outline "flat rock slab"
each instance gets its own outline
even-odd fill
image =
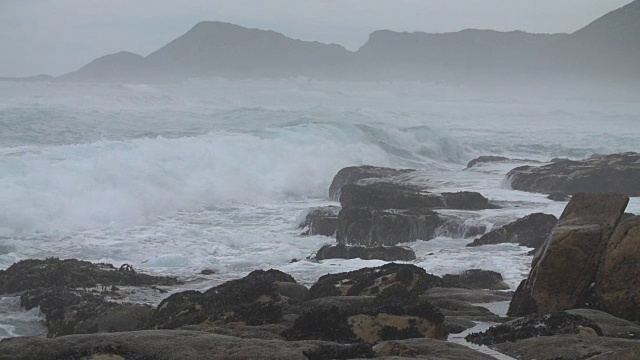
[[[346,345],[316,341],[299,341],[289,342],[277,340],[244,339],[198,331],[174,330],[150,330],[148,331],[85,335],[72,335],[52,339],[38,338],[10,338],[0,342],[0,360],[43,360],[78,359],[96,354],[103,356],[118,356],[127,359],[156,359],[160,360],[181,359],[203,360],[214,359],[288,359],[292,360],[364,358],[371,357],[373,353],[369,346],[364,344]]]
[[[625,194],[633,197],[640,196],[640,182],[636,180],[640,177],[640,153],[622,153],[607,155],[596,155],[584,160],[577,161],[561,159],[545,166],[524,166],[513,169],[507,175],[513,189],[534,192],[549,194],[557,192],[571,194],[582,192],[612,192]]]
[[[621,319],[607,313],[601,311],[589,309],[574,309],[566,311],[567,313],[584,317],[594,321],[602,330],[604,336],[631,339],[640,339],[640,325],[623,319]]]
[[[509,292],[505,292],[485,290],[470,289],[452,288],[434,287],[427,290],[424,294],[429,300],[446,299],[464,301],[472,304],[483,303],[489,303],[507,301],[511,300],[513,294]]]
[[[396,246],[382,247],[382,246],[371,248],[360,246],[347,246],[340,244],[336,245],[326,245],[319,249],[315,257],[316,260],[334,259],[338,258],[343,259],[352,259],[359,258],[365,260],[401,261],[411,261],[416,259],[415,252],[409,248]]]
[[[391,357],[428,359],[439,360],[457,360],[461,359],[472,360],[490,360],[494,359],[493,357],[476,351],[464,346],[444,341],[433,339],[408,339],[404,340],[385,341],[372,347],[376,354],[376,358],[385,357]]]
[[[631,353],[640,351],[640,342],[632,340],[592,336],[570,335],[562,335],[558,336],[548,336],[536,337],[514,342],[508,342],[491,346],[495,350],[520,360],[550,360],[554,359],[571,360],[580,360],[587,359],[602,354],[608,353],[627,352]],[[632,356],[631,358],[622,359],[629,360],[634,359]]]

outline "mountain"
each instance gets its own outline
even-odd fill
[[[223,22],[200,22],[184,34],[146,57],[126,52],[109,55],[97,59],[75,72],[62,76],[61,80],[82,81],[144,81],[158,79],[172,79],[219,77],[236,78],[280,78],[300,76],[323,79],[370,80],[430,80],[504,79],[511,81],[521,79],[553,79],[566,78],[638,82],[640,76],[640,27],[640,0],[635,1],[605,15],[572,34],[532,34],[519,31],[504,32],[471,29],[453,33],[431,34],[421,32],[403,33],[386,30],[375,31],[358,51],[352,52],[339,45],[295,40],[276,32],[247,28]]]

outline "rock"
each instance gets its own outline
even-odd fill
[[[445,286],[450,287],[477,289],[502,290],[508,290],[509,286],[504,282],[501,274],[493,271],[477,269],[465,270],[460,274],[447,274],[442,277],[443,282]]]
[[[602,262],[592,288],[593,296],[591,306],[595,307],[621,318],[640,323],[640,216],[635,216],[619,224],[608,243],[604,253]]]
[[[342,187],[349,184],[355,184],[364,179],[385,179],[408,174],[415,171],[410,169],[396,169],[380,167],[366,166],[356,166],[354,167],[347,167],[340,170],[335,176],[329,188],[329,198],[335,201],[339,201]]]
[[[216,273],[216,271],[212,269],[204,269],[199,273],[202,275],[212,275]]]
[[[319,207],[311,209],[307,214],[304,221],[298,226],[301,228],[307,228],[307,231],[302,235],[311,235],[334,236],[336,232],[338,220],[338,215],[340,208],[336,206],[327,206],[325,207]]]
[[[519,287],[510,306],[509,315],[514,316],[528,315],[527,311],[533,310],[530,300],[535,302],[538,313],[544,314],[557,312],[573,308],[584,307],[587,298],[589,286],[594,282],[602,254],[613,231],[624,211],[629,199],[627,196],[619,194],[578,193],[573,196],[564,210],[557,225],[542,248],[539,256],[534,258],[531,271],[525,283]]]
[[[535,213],[526,216],[492,231],[476,239],[466,246],[477,246],[493,244],[508,243],[515,243],[524,246],[536,249],[540,248],[556,225],[558,220],[555,216],[541,213]]]
[[[588,358],[587,360],[629,360],[640,359],[640,348],[636,349],[631,349],[619,351],[610,351],[597,355]]]
[[[514,342],[533,337],[546,336],[552,336],[564,334],[592,334],[596,336],[602,336],[602,331],[594,321],[577,315],[568,314],[562,313],[547,315],[531,315],[502,324],[494,326],[484,332],[468,334],[465,338],[468,341],[480,345],[490,345],[507,342]],[[590,328],[585,331],[584,328]]]
[[[493,349],[517,359],[522,360],[546,359],[581,360],[601,354],[614,352],[631,353],[640,351],[640,342],[633,340],[576,335],[561,335],[557,336],[544,336],[531,338],[515,342],[506,342],[492,346]],[[628,360],[637,359],[632,357],[621,359]]]
[[[372,259],[387,261],[411,261],[416,259],[415,252],[409,248],[393,246],[391,247],[381,247],[369,248],[358,246],[347,246],[340,244],[336,245],[325,245],[318,251],[315,258],[318,260],[333,259],[337,258],[346,259],[350,259],[359,258],[365,260],[374,260]]]
[[[119,270],[110,264],[94,264],[89,262],[72,259],[61,260],[56,258],[48,258],[44,260],[36,260],[32,259],[19,261],[5,270],[0,270],[0,294],[10,294],[32,289],[62,286],[70,288],[88,288],[118,286],[126,286],[175,285],[180,283],[176,278],[152,276],[134,271],[132,267],[123,265]]]
[[[343,208],[358,207],[373,209],[393,209],[402,210],[418,208],[420,209],[445,208],[452,209],[473,210],[497,208],[497,206],[489,203],[485,197],[476,192],[466,192],[446,193],[438,194],[426,193],[417,187],[408,185],[391,183],[373,183],[375,184],[361,185],[352,184],[343,186],[340,198],[340,202]]]
[[[475,166],[479,164],[495,162],[508,162],[512,160],[508,158],[501,156],[480,156],[476,158],[471,160],[467,165],[467,169]]]
[[[115,332],[141,330],[148,328],[151,316],[153,311],[150,307],[142,305],[132,305],[115,303],[105,300],[105,294],[97,291],[87,291],[58,287],[27,290],[21,294],[21,306],[27,310],[37,307],[45,314],[49,338],[72,334],[79,334],[105,332]]]
[[[494,322],[499,323],[504,321],[499,316],[494,314],[486,308],[481,306],[475,305],[462,301],[450,299],[436,299],[432,300],[427,296],[421,296],[422,299],[428,300],[444,314],[446,319],[450,317],[454,318],[463,319],[481,322]]]
[[[402,211],[380,210],[374,210],[363,208],[343,208],[340,212],[336,237],[339,244],[350,245],[360,245],[368,247],[393,246],[401,243],[412,242],[419,239],[428,240],[435,237],[435,231],[441,223],[439,215],[428,209],[418,209]]]
[[[216,323],[224,323],[237,322],[249,325],[260,325],[270,323],[277,323],[282,321],[283,311],[283,303],[278,289],[283,287],[278,282],[288,282],[295,283],[294,279],[289,275],[277,270],[255,270],[242,279],[230,281],[201,293],[197,291],[187,291],[174,294],[163,300],[158,306],[154,315],[154,323],[159,328],[171,329],[187,325],[199,324],[205,321]]]
[[[370,346],[365,344],[344,345],[318,341],[293,341],[250,339],[244,339],[200,331],[172,330],[152,330],[109,334],[75,335],[52,339],[23,337],[7,339],[0,342],[0,360],[35,360],[80,359],[85,356],[100,355],[121,357],[127,359],[190,359],[194,360],[217,359],[239,360],[244,359],[278,359],[305,360],[367,358],[374,356]]]
[[[590,309],[572,309],[565,312],[576,316],[577,315],[587,318],[595,322],[601,329],[603,333],[603,336],[631,339],[640,339],[640,325],[636,324],[601,311]]]
[[[352,296],[375,295],[379,294],[386,288],[397,283],[401,284],[411,291],[417,294],[421,294],[430,288],[437,286],[442,286],[442,279],[433,275],[427,274],[425,270],[414,265],[390,263],[377,268],[365,268],[344,273],[330,274],[325,275],[319,278],[317,282],[310,288],[309,298],[314,299],[323,297],[340,296]]]
[[[279,294],[289,299],[299,302],[307,300],[309,290],[306,286],[293,282],[275,281],[274,283]]]
[[[554,201],[558,201],[560,202],[569,200],[569,195],[565,193],[561,192],[553,192],[547,196],[547,198]]]
[[[438,215],[441,219],[441,225],[436,229],[435,233],[439,235],[457,239],[474,237],[482,235],[486,232],[487,228],[485,224],[470,223],[470,218],[468,213],[464,214],[448,214],[438,213]]]
[[[433,287],[424,292],[424,294],[431,302],[439,299],[454,300],[462,301],[473,304],[484,303],[489,303],[507,301],[511,300],[512,294],[504,292],[484,290],[469,289],[451,288]]]
[[[377,297],[350,296],[321,298],[306,302],[303,312],[295,321],[293,327],[282,334],[289,340],[315,339],[345,343],[360,342],[375,344],[381,341],[423,337],[442,339],[447,338],[443,322],[444,317],[440,311],[401,284],[395,284],[383,290]]]
[[[587,159],[578,161],[566,160],[559,160],[553,163],[539,167],[525,166],[513,169],[506,175],[513,189],[550,194],[556,192],[560,192],[568,194],[575,194],[581,192],[590,192],[601,193],[612,192],[625,194],[633,197],[640,196],[640,184],[637,180],[640,176],[640,153],[622,153],[607,155],[595,155]]]
[[[421,359],[440,360],[457,360],[461,359],[472,360],[490,360],[494,359],[493,357],[476,351],[464,346],[445,341],[434,339],[417,339],[412,339],[385,341],[373,346],[376,358],[385,356],[418,357]]]

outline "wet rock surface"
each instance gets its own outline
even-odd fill
[[[577,161],[564,159],[560,159],[550,164],[536,167],[532,166],[524,166],[513,169],[507,175],[513,189],[534,192],[550,194],[556,192],[571,194],[582,192],[596,192],[600,193],[611,192],[625,194],[632,197],[640,196],[640,184],[637,180],[640,176],[640,154],[633,152],[608,155],[595,155],[587,159]]]
[[[431,300],[441,299],[452,300],[457,300],[475,304],[480,303],[487,303],[507,301],[512,300],[512,293],[508,292],[484,290],[472,289],[451,288],[433,287],[424,292],[424,296]]]
[[[589,287],[595,280],[601,260],[601,255],[607,247],[608,241],[625,209],[629,199],[626,195],[616,194],[579,193],[573,196],[563,212],[558,223],[545,243],[539,255],[534,258],[529,276],[517,289],[508,313],[513,316],[525,316],[536,307],[537,313],[546,314],[585,306],[590,291],[598,291]]]
[[[486,156],[480,156],[476,158],[471,160],[467,165],[466,169],[468,169],[482,164],[491,163],[515,163],[520,162],[520,163],[524,162],[531,163],[539,163],[539,161],[528,159],[513,159],[501,156],[484,155]]]
[[[553,359],[572,360],[580,360],[587,359],[607,353],[612,356],[616,353],[627,354],[633,357],[623,357],[620,359],[629,360],[635,360],[635,356],[640,350],[640,342],[633,340],[621,339],[583,335],[559,335],[557,336],[544,336],[525,339],[517,342],[509,342],[493,345],[492,348],[500,352],[520,360],[538,360],[542,359],[549,360]]]
[[[306,216],[304,221],[299,226],[299,228],[307,229],[302,235],[310,235],[334,236],[337,228],[338,214],[340,210],[340,207],[334,206],[328,206],[324,207],[319,207],[310,209]]]
[[[565,334],[579,334],[591,336],[602,336],[602,331],[596,322],[581,316],[564,313],[547,315],[532,315],[492,327],[485,332],[468,334],[465,339],[470,342],[480,345],[490,345],[507,342],[513,342],[529,338],[543,336],[551,336]]]
[[[396,284],[400,284],[415,294],[421,294],[433,287],[442,286],[442,278],[429,274],[423,269],[414,265],[390,263],[377,268],[365,268],[349,272],[325,275],[319,278],[317,282],[309,289],[309,298],[314,299],[323,297],[338,296],[357,296],[376,295],[382,292],[386,288]]]
[[[501,274],[494,271],[478,269],[472,269],[464,271],[460,274],[447,274],[442,277],[444,285],[448,287],[478,289],[501,290],[508,290],[509,286],[504,281]]]
[[[336,245],[326,245],[319,249],[315,257],[316,260],[334,259],[352,259],[359,258],[365,260],[402,261],[409,261],[417,259],[415,253],[411,248],[394,246],[388,247],[377,247],[371,248],[359,246],[347,246],[340,244]]]
[[[414,358],[438,360],[457,360],[461,359],[474,360],[487,360],[494,359],[493,357],[476,351],[464,346],[444,341],[433,339],[408,339],[402,340],[385,341],[378,344],[373,347],[376,358],[388,356],[395,356],[407,358]]]
[[[558,219],[552,215],[540,213],[535,213],[526,216],[483,235],[467,245],[467,247],[505,243],[513,243],[532,248],[537,249],[541,247],[557,223]]]
[[[349,184],[358,184],[361,180],[368,179],[389,179],[411,173],[415,171],[411,169],[395,169],[382,167],[366,166],[356,166],[354,167],[347,167],[340,170],[333,179],[329,189],[329,198],[335,201],[339,201],[341,194],[342,187]]]

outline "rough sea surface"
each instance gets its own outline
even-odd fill
[[[205,289],[257,269],[278,268],[309,286],[323,274],[381,265],[382,261],[328,260],[319,263],[303,260],[332,239],[320,236],[301,237],[297,225],[309,207],[335,204],[327,199],[330,181],[341,167],[364,164],[424,170],[416,181],[435,191],[476,190],[505,208],[463,213],[469,223],[497,227],[535,211],[559,215],[566,203],[550,201],[543,195],[510,190],[504,175],[519,163],[486,164],[463,171],[468,161],[483,154],[544,161],[557,157],[582,158],[597,154],[640,150],[640,95],[602,88],[561,91],[551,87],[520,86],[507,89],[492,87],[413,83],[331,83],[301,79],[284,81],[193,81],[177,84],[133,85],[127,84],[0,83],[0,270],[21,259],[55,257],[133,265],[137,269],[152,273],[176,275],[187,281],[186,288]],[[529,272],[529,249],[510,244],[465,248],[472,239],[440,238],[408,244],[417,252],[416,264],[437,275],[477,268],[499,271],[513,289]],[[42,333],[39,312],[21,312],[15,297],[0,298],[0,337]],[[633,198],[628,211],[640,213],[640,202]],[[213,276],[198,275],[203,268],[217,271]]]

